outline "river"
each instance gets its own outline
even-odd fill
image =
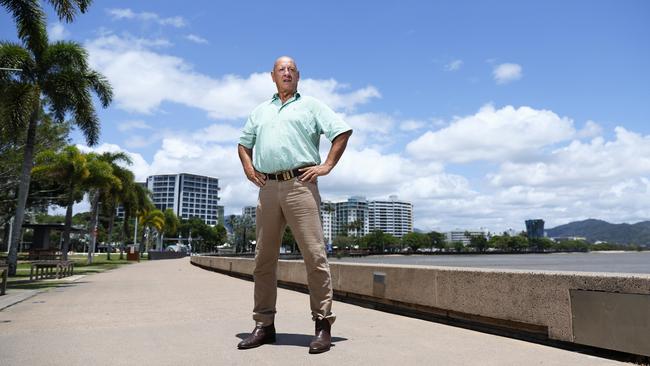
[[[650,251],[642,252],[599,252],[577,253],[526,254],[462,255],[382,255],[362,257],[330,258],[330,262],[335,263],[339,262],[360,263],[374,263],[404,265],[415,265],[507,269],[538,270],[595,272],[634,273],[650,274]]]

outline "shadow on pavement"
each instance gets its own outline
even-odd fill
[[[308,347],[314,335],[301,334],[285,333],[276,333],[276,341],[271,345],[284,345],[293,346]],[[333,336],[331,340],[333,344],[332,343],[333,348],[337,342],[346,341],[347,338]],[[250,333],[240,333],[235,336],[242,340],[249,336]]]

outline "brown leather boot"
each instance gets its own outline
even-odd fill
[[[269,343],[274,343],[276,340],[276,332],[273,324],[267,326],[256,326],[255,328],[248,337],[240,342],[237,347],[240,349],[248,349],[253,348]]]
[[[320,319],[315,321],[315,336],[310,343],[309,352],[311,354],[323,353],[329,350],[331,346],[331,323],[326,319]]]

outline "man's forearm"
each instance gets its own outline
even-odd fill
[[[247,171],[247,169],[253,168],[252,157],[252,149],[247,148],[239,143],[238,148],[238,154],[243,167],[244,171]]]
[[[334,168],[338,162],[346,148],[348,140],[352,133],[352,130],[339,134],[335,139],[334,139],[326,160],[323,165],[327,166],[330,170]]]

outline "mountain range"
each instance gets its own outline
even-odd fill
[[[573,222],[546,230],[548,237],[561,237],[572,236],[585,237],[589,242],[601,241],[605,241],[609,243],[626,244],[650,244],[650,221],[644,221],[633,224],[624,223],[620,224],[613,224],[602,220],[594,219],[588,219],[586,220]]]

